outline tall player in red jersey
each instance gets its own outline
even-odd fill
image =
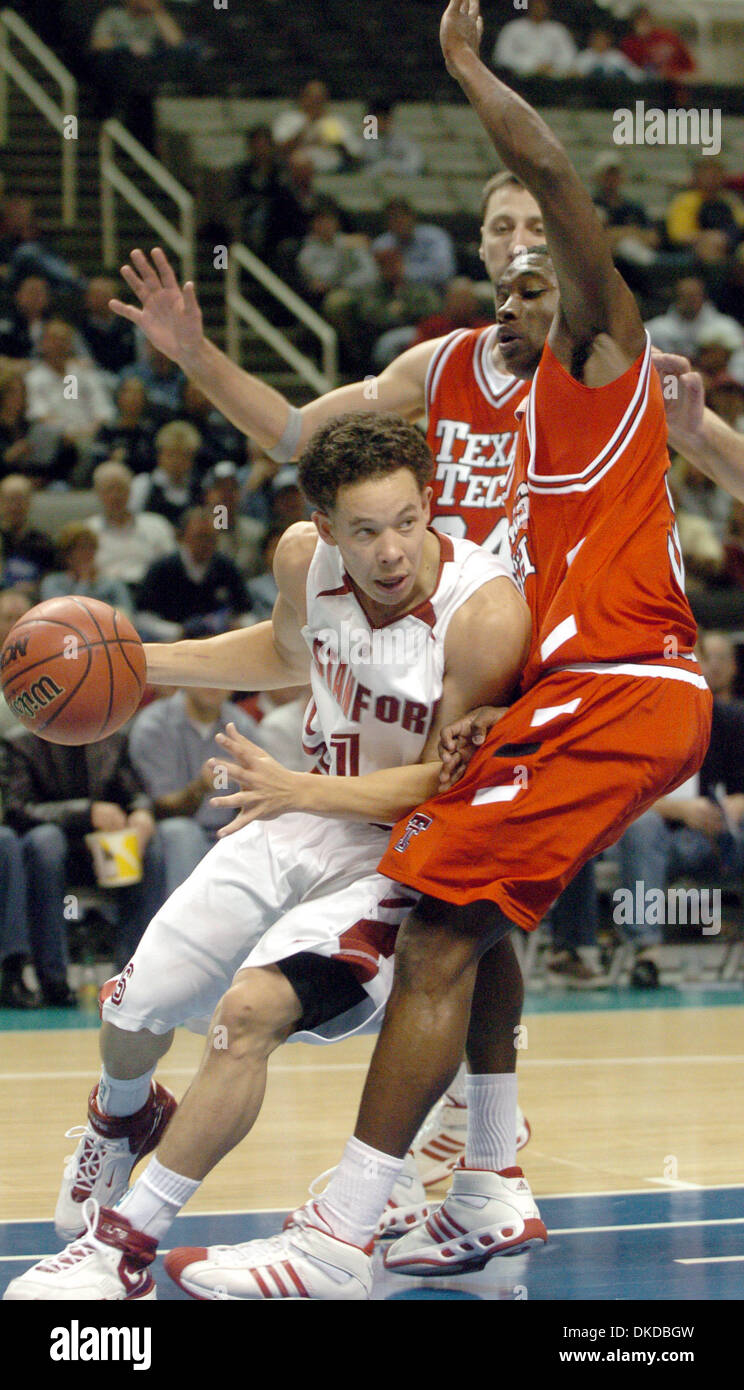
[[[391,1155],[404,1155],[428,1108],[454,1074],[465,1041],[470,1065],[467,1151],[443,1206],[389,1249],[385,1264],[400,1274],[449,1275],[479,1268],[492,1256],[540,1240],[542,1227],[519,1169],[497,1167],[501,1098],[502,1040],[495,1020],[501,984],[497,943],[517,924],[529,931],[585,860],[613,842],[643,810],[698,770],[709,742],[712,700],[694,656],[695,624],[684,594],[684,580],[666,474],[669,464],[662,392],[635,300],[617,272],[593,205],[559,142],[536,113],[483,65],[478,56],[482,27],[477,0],[450,0],[442,25],[442,45],[449,70],[461,84],[503,160],[533,192],[542,209],[548,247],[519,255],[502,273],[498,288],[499,346],[510,369],[532,382],[507,491],[510,546],[533,616],[533,639],[520,697],[490,729],[458,781],[397,825],[380,866],[382,873],[424,893],[398,934],[394,985],[368,1075],[357,1127],[321,1202],[304,1207],[280,1245],[288,1258],[302,1251],[307,1227],[319,1226],[337,1239],[334,1265],[342,1282],[346,1247],[362,1245],[371,1212],[385,1195],[373,1178]],[[230,1273],[231,1295],[248,1299],[267,1252],[257,1241],[238,1248]],[[196,1288],[208,1286],[211,1252],[198,1250],[175,1257]],[[447,741],[451,768],[467,744],[473,719],[455,727]]]

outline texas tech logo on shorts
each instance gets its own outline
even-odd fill
[[[398,852],[404,853],[411,839],[426,830],[432,823],[432,818],[424,814],[414,814],[409,820],[406,830],[403,836],[396,844],[394,848]]]

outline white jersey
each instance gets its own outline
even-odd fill
[[[443,688],[446,634],[453,615],[480,587],[498,577],[513,577],[505,562],[467,540],[440,535],[440,569],[434,593],[413,610],[387,624],[374,626],[367,616],[344,569],[339,549],[319,539],[307,576],[307,623],[301,632],[312,654],[311,686],[313,695],[306,712],[303,746],[318,771],[335,776],[360,775],[385,768],[415,764],[421,758]]]

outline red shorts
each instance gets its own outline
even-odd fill
[[[606,667],[601,673],[567,670],[549,673],[516,702],[490,732],[457,785],[420,806],[395,827],[378,872],[433,897],[461,905],[484,898],[495,901],[509,919],[528,930],[533,929],[584,862],[614,843],[640,814],[698,770],[709,745],[713,700],[695,662],[686,669],[666,666],[663,676],[628,675]]]

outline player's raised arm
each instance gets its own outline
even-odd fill
[[[428,366],[441,340],[430,341],[411,348],[375,379],[372,390],[368,380],[341,387],[297,410],[273,388],[243,370],[204,335],[202,316],[193,282],[180,286],[164,251],[155,247],[150,258],[137,248],[131,254],[130,263],[122,267],[122,276],[139,301],[141,308],[116,299],[109,301],[114,312],[136,325],[156,348],[179,365],[190,380],[194,381],[221,413],[280,462],[288,462],[299,455],[316,429],[324,422],[348,411],[391,411],[414,420],[425,408],[425,383]]]
[[[600,333],[609,334],[631,362],[641,353],[645,342],[643,326],[635,299],[614,267],[609,245],[588,193],[574,169],[562,144],[534,109],[488,69],[478,57],[483,25],[477,0],[450,0],[441,24],[441,44],[448,70],[461,86],[505,165],[518,176],[538,201],[544,218],[546,237],[560,288],[560,322],[575,344],[589,344]]]

